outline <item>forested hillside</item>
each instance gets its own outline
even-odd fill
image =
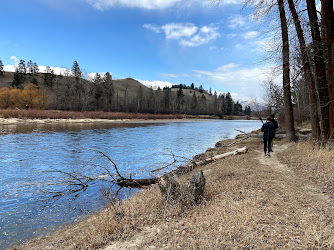
[[[40,73],[33,67],[26,68],[22,59],[15,72],[4,72],[0,76],[0,96],[2,100],[0,103],[0,108],[41,108],[57,110],[90,111],[97,111],[143,113],[178,114],[204,115],[216,115],[220,116],[229,115],[250,115],[250,109],[248,106],[245,111],[240,104],[234,101],[229,93],[217,95],[218,93],[204,90],[202,86],[197,87],[192,83],[189,87],[183,84],[175,85],[171,88],[158,89],[154,90],[145,86],[136,80],[131,78],[113,80],[111,74],[107,72],[104,76],[97,74],[94,79],[90,81],[81,77],[82,73],[76,61],[71,70],[65,75],[56,75],[51,68],[47,67],[46,73]],[[28,86],[37,86],[40,92],[42,102],[37,105],[32,105],[32,101],[24,101],[24,98],[18,98],[16,89],[24,89]]]

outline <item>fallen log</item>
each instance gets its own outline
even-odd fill
[[[248,151],[247,147],[244,147],[233,151],[218,155],[208,158],[205,159],[200,161],[192,162],[185,166],[181,166],[176,170],[172,171],[176,174],[179,175],[192,171],[195,167],[203,166],[220,159],[227,158],[225,157],[236,155],[245,153]]]
[[[247,153],[246,152],[248,151],[247,147],[245,147],[229,152],[215,156],[200,161],[192,162],[190,163],[185,166],[181,166],[177,169],[172,171],[171,172],[176,175],[181,175],[191,171],[195,168],[197,167],[206,165],[217,160],[223,159],[230,156]],[[136,188],[153,184],[157,184],[159,182],[159,178],[157,177],[145,179],[138,179],[126,178],[121,176],[120,178],[116,180],[116,182],[119,186],[124,187],[134,187]]]
[[[127,187],[138,188],[144,186],[146,186],[158,183],[159,179],[158,177],[154,177],[156,178],[138,179],[133,179],[125,178],[121,179],[121,178],[116,180],[117,185],[118,185],[121,187]]]

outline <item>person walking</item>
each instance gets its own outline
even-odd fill
[[[271,121],[274,125],[275,126],[274,131],[273,137],[271,143],[271,148],[270,152],[273,152],[273,140],[275,137],[276,131],[278,127],[278,123],[275,119],[275,115],[273,113],[271,116],[270,114]]]
[[[271,144],[273,136],[274,136],[275,129],[275,125],[271,122],[271,117],[269,117],[265,120],[267,121],[262,125],[261,131],[263,132],[264,152],[264,157],[270,157],[270,153],[272,144]]]

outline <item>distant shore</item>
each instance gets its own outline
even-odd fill
[[[61,124],[66,123],[151,123],[174,122],[199,121],[205,119],[221,119],[220,117],[208,115],[195,115],[173,114],[152,114],[132,113],[112,112],[90,111],[82,111],[84,112],[75,111],[42,110],[28,110],[11,109],[7,110],[0,110],[0,125],[23,124],[31,123],[44,124],[51,124],[57,123]],[[258,118],[242,116],[225,116],[224,120],[253,120]]]

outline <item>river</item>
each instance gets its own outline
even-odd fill
[[[204,120],[202,121],[157,123],[147,124],[130,123],[122,124],[101,123],[71,124],[48,124],[0,125],[0,249],[6,248],[14,244],[18,244],[27,239],[45,234],[54,231],[67,224],[83,219],[91,213],[101,210],[105,204],[102,198],[102,181],[95,182],[82,192],[60,196],[54,195],[72,190],[74,186],[70,185],[71,179],[68,175],[58,172],[61,171],[97,177],[103,175],[106,171],[100,166],[112,168],[109,161],[94,150],[98,150],[110,156],[124,175],[131,173],[133,177],[139,178],[152,176],[151,170],[171,163],[173,159],[171,154],[191,159],[195,155],[203,152],[209,147],[213,147],[217,141],[234,137],[238,132],[234,129],[238,129],[248,132],[260,128],[260,121],[236,120]],[[138,190],[124,189],[119,195],[123,198],[130,196]]]

